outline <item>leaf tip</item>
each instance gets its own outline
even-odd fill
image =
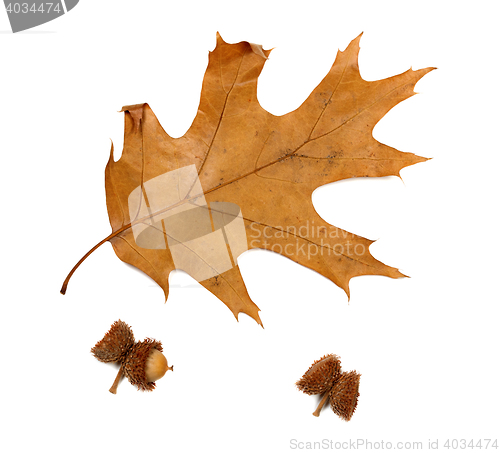
[[[111,145],[110,154],[109,158],[109,162],[114,162],[114,145],[112,140],[110,137]]]
[[[418,163],[422,163],[432,159],[433,158],[429,158],[415,155],[414,160],[414,161],[411,165]]]
[[[242,313],[248,316],[254,320],[259,325],[263,328],[264,328],[263,324],[258,313],[260,311],[258,308],[254,311],[255,310],[249,310],[248,312],[244,310],[241,310],[237,312],[231,310],[237,321],[238,323],[239,321],[239,314]]]
[[[391,269],[391,273],[387,275],[389,277],[393,279],[407,278],[411,278],[410,276],[403,273],[398,269],[396,268],[389,268]]]
[[[264,327],[259,315],[258,316],[258,311],[261,311],[259,310],[257,310],[257,312],[254,314],[256,315],[251,317],[257,322],[258,326],[259,324],[264,330]]]
[[[345,54],[349,55],[349,54],[357,61],[358,56],[360,49],[360,40],[363,34],[363,32],[361,32],[358,36],[351,41],[344,50],[345,51],[338,51],[338,55],[341,54]]]
[[[353,46],[355,46],[359,48],[360,46],[359,44],[364,32],[361,32],[357,37],[352,40],[348,47]]]
[[[142,121],[145,107],[149,107],[147,103],[138,104],[123,106],[121,112],[125,112],[130,114],[133,122],[134,133],[139,131],[139,127]]]
[[[417,70],[413,70],[413,68],[410,68],[410,71],[414,74],[416,75],[416,79],[414,85],[422,78],[427,74],[438,68],[434,67],[428,67],[426,68],[419,69]],[[418,93],[414,91],[413,94],[417,94]]]
[[[262,45],[258,44],[250,43],[249,44],[253,52],[257,55],[267,60],[270,54],[273,49],[265,50]]]
[[[216,35],[216,43],[217,47],[219,45],[226,44],[226,43],[221,36],[221,35],[217,30]]]
[[[438,69],[437,67],[426,67],[428,68],[424,68],[414,71],[421,74],[422,74],[422,76],[431,72]]]
[[[405,154],[407,159],[401,167],[396,173],[395,171],[395,176],[399,177],[400,180],[404,182],[401,173],[402,170],[408,167],[416,164],[425,162],[432,159],[432,158],[423,157],[412,153],[403,153]]]
[[[346,294],[347,298],[347,301],[349,305],[350,299],[350,293],[349,282],[347,282],[344,288],[343,286],[342,288]]]

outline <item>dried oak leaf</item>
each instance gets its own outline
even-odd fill
[[[105,172],[106,198],[112,233],[88,252],[72,270],[60,291],[64,294],[69,279],[81,262],[100,245],[110,241],[119,259],[140,269],[156,281],[168,296],[169,273],[176,268],[170,248],[150,249],[138,246],[131,228],[142,220],[130,216],[128,202],[131,192],[154,178],[172,171],[194,165],[207,203],[228,202],[236,204],[240,209],[247,234],[248,248],[260,248],[277,252],[327,277],[349,294],[349,282],[352,277],[363,275],[382,275],[394,278],[403,276],[399,271],[376,260],[368,251],[372,241],[337,228],[324,221],[315,211],[311,199],[313,191],[322,185],[348,178],[399,175],[400,169],[428,159],[402,152],[373,139],[372,130],[378,121],[397,104],[413,95],[416,82],[434,68],[411,70],[383,80],[366,81],[361,78],[358,65],[360,35],[338,54],[331,70],[300,107],[282,116],[273,115],[262,108],[257,99],[257,80],[271,50],[246,42],[227,44],[217,33],[217,45],[210,55],[203,82],[199,109],[190,128],[182,138],[171,138],[163,129],[148,104],[126,106],[124,146],[120,159],[115,162],[112,151]],[[199,282],[226,304],[236,318],[241,311],[261,323],[257,307],[249,297],[237,264],[233,261],[233,268]],[[154,207],[144,199],[150,214],[155,216]],[[162,235],[162,223],[155,226]],[[306,253],[313,246],[316,253]]]

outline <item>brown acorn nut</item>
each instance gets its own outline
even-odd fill
[[[103,339],[96,344],[91,350],[91,353],[99,360],[103,362],[115,362],[120,364],[121,366],[113,384],[109,391],[116,394],[117,387],[124,374],[132,384],[137,386],[139,390],[152,391],[155,387],[155,381],[164,376],[167,370],[173,370],[173,366],[168,366],[167,360],[163,354],[161,342],[155,340],[149,339],[135,343],[133,334],[131,328],[125,323],[118,319],[112,326]]]
[[[167,360],[162,353],[162,348],[161,343],[155,340],[147,339],[143,342],[139,342],[134,345],[128,355],[123,365],[123,370],[124,374],[132,384],[136,386],[141,390],[152,391],[155,387],[155,381],[164,376],[167,370],[173,370],[173,366],[169,368]]]

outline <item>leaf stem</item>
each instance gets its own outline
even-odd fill
[[[77,269],[83,262],[89,256],[98,248],[103,244],[120,232],[121,232],[119,229],[118,231],[111,234],[109,236],[102,240],[86,253],[77,263],[72,269],[69,273],[64,281],[60,291],[60,293],[64,295],[66,291],[69,281],[71,277]]]

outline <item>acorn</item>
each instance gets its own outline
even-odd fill
[[[130,383],[138,387],[139,390],[148,391],[152,391],[156,386],[155,381],[164,376],[167,370],[173,370],[173,366],[168,366],[167,358],[163,355],[161,342],[148,338],[143,341],[135,342],[132,330],[128,325],[120,320],[117,320],[111,327],[102,340],[97,343],[90,351],[100,362],[114,362],[120,364],[120,368],[113,384],[109,391],[116,394],[117,387],[123,375],[127,377]]]
[[[143,342],[137,342],[130,351],[124,363],[124,375],[127,377],[131,384],[136,386],[141,390],[152,391],[155,387],[155,381],[164,376],[167,370],[173,370],[173,366],[169,368],[167,360],[162,353],[162,347],[160,342],[151,339],[147,339]]]
[[[327,400],[330,399],[330,405],[334,413],[346,421],[350,420],[357,406],[357,402],[359,395],[359,389],[360,375],[356,371],[342,372],[340,358],[333,354],[329,354],[314,362],[299,381],[295,382],[298,389],[309,395],[320,394],[324,394],[318,406],[313,415],[318,417]]]

